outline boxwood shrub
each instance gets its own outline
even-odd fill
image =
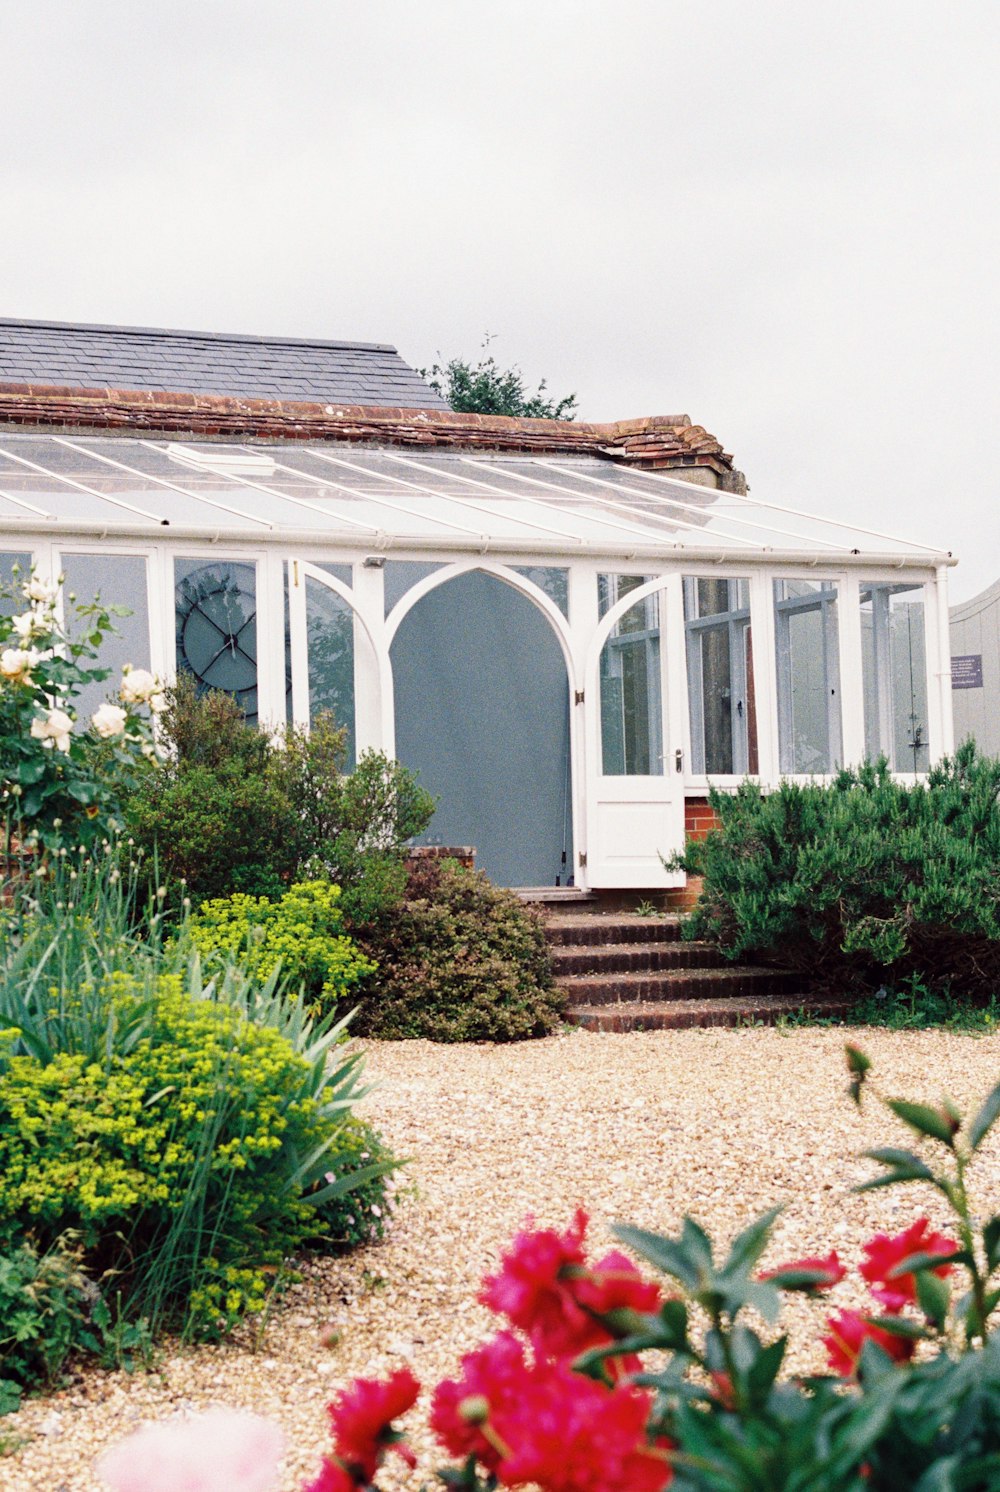
[[[363,987],[357,1030],[384,1039],[421,1037],[437,1041],[508,1041],[545,1035],[557,1027],[564,1000],[555,988],[542,920],[512,892],[492,885],[486,876],[448,860],[423,862],[410,869],[403,903],[377,925],[357,930],[357,937],[379,966]]]

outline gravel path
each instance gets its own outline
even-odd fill
[[[860,1116],[844,1095],[843,1029],[747,1029],[604,1035],[577,1032],[511,1047],[442,1047],[420,1042],[369,1044],[369,1073],[383,1084],[364,1107],[400,1154],[409,1156],[413,1195],[403,1200],[389,1241],[342,1260],[313,1264],[273,1317],[255,1352],[245,1346],[168,1352],[158,1373],[136,1376],[90,1372],[59,1393],[0,1422],[0,1436],[26,1436],[25,1446],[0,1462],[0,1486],[10,1492],[98,1492],[93,1457],[143,1421],[218,1402],[251,1409],[280,1421],[290,1442],[282,1492],[297,1490],[324,1447],[324,1406],[336,1386],[355,1374],[377,1374],[407,1361],[431,1385],[488,1332],[489,1319],[473,1300],[478,1283],[529,1210],[543,1223],[564,1226],[578,1202],[590,1208],[594,1244],[607,1244],[609,1222],[623,1218],[653,1229],[674,1229],[688,1209],[719,1238],[728,1237],[757,1212],[787,1201],[777,1232],[772,1262],[835,1248],[851,1262],[871,1231],[902,1228],[923,1208],[940,1224],[933,1197],[917,1191],[849,1196],[848,1188],[872,1170],[855,1156],[865,1147],[901,1138],[901,1127],[873,1103]],[[1000,1035],[853,1032],[874,1059],[876,1076],[890,1094],[934,1098],[945,1092],[966,1107],[1000,1079]],[[795,1368],[824,1364],[816,1343],[823,1307],[798,1301],[789,1319]],[[1000,1207],[1000,1134],[985,1145],[978,1188],[984,1206]],[[416,1422],[413,1437],[428,1470],[438,1459]],[[836,1295],[837,1305],[859,1303],[846,1282]],[[324,1328],[339,1328],[339,1342],[321,1345]]]

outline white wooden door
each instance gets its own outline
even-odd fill
[[[684,872],[666,870],[661,860],[684,847],[684,678],[682,597],[679,577],[651,580],[628,591],[610,607],[597,630],[588,665],[585,698],[587,725],[587,845],[586,884],[592,888],[653,889],[685,884]]]

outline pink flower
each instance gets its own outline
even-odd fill
[[[646,1281],[629,1259],[618,1251],[611,1251],[593,1266],[587,1264],[582,1246],[589,1219],[585,1211],[578,1209],[572,1226],[562,1235],[550,1229],[525,1229],[516,1236],[512,1248],[504,1256],[498,1273],[485,1279],[478,1299],[529,1335],[537,1353],[557,1359],[570,1359],[593,1347],[611,1344],[613,1334],[596,1318],[619,1308],[649,1313],[658,1310],[662,1300],[657,1286]]]
[[[275,1486],[283,1447],[281,1432],[265,1419],[225,1409],[214,1409],[189,1420],[162,1422],[144,1427],[105,1453],[97,1463],[98,1474],[117,1492],[268,1492]]]
[[[336,1459],[347,1469],[355,1481],[370,1485],[387,1449],[393,1449],[411,1465],[415,1465],[415,1456],[393,1428],[392,1421],[412,1407],[420,1391],[420,1385],[408,1367],[395,1372],[385,1381],[357,1379],[340,1393],[328,1407]]]
[[[872,1288],[872,1295],[890,1312],[899,1311],[916,1300],[916,1276],[912,1273],[904,1273],[891,1278],[894,1269],[911,1257],[920,1254],[950,1254],[958,1250],[957,1242],[941,1234],[928,1232],[928,1219],[922,1216],[909,1228],[891,1238],[884,1234],[875,1235],[863,1248],[867,1257],[860,1267],[860,1273]],[[950,1264],[933,1268],[933,1274],[943,1278],[952,1273]]]
[[[511,1332],[504,1331],[480,1348],[462,1357],[460,1378],[442,1381],[434,1391],[429,1424],[446,1449],[455,1457],[465,1459],[472,1453],[489,1472],[496,1473],[501,1460],[500,1448],[483,1433],[483,1423],[505,1422],[516,1410],[531,1373],[522,1344]]]
[[[809,1271],[823,1276],[807,1288],[811,1292],[830,1289],[846,1277],[846,1269],[841,1265],[836,1251],[832,1251],[829,1255],[822,1257],[810,1256],[780,1265],[774,1269],[759,1273],[758,1279],[769,1280],[779,1275],[792,1272]]]
[[[830,1334],[822,1339],[827,1351],[829,1364],[834,1371],[848,1378],[855,1374],[863,1345],[866,1340],[873,1340],[895,1362],[906,1362],[915,1351],[915,1342],[911,1339],[893,1334],[875,1325],[858,1312],[851,1310],[827,1319]]]
[[[593,1337],[593,1323],[577,1301],[575,1280],[569,1274],[583,1271],[586,1264],[582,1245],[589,1219],[585,1211],[578,1208],[573,1225],[562,1235],[550,1229],[524,1229],[516,1236],[510,1250],[503,1256],[498,1274],[484,1278],[478,1300],[544,1345],[553,1356],[575,1356]]]
[[[629,1258],[619,1251],[611,1250],[589,1269],[587,1275],[573,1282],[577,1300],[588,1310],[600,1315],[619,1309],[629,1309],[641,1313],[655,1313],[661,1308],[662,1300],[658,1287],[645,1279]]]
[[[303,1488],[303,1492],[354,1492],[356,1485],[350,1473],[338,1462],[330,1458],[326,1458],[320,1472],[316,1478]]]
[[[473,1454],[484,1469],[511,1487],[533,1482],[549,1492],[661,1492],[673,1475],[666,1457],[667,1443],[651,1448],[645,1435],[652,1401],[650,1394],[627,1387],[610,1388],[573,1372],[564,1361],[528,1360],[520,1341],[510,1332],[504,1332],[462,1360],[462,1374],[459,1380],[445,1380],[434,1392],[430,1424],[450,1454],[463,1459]]]
[[[534,1484],[549,1492],[660,1492],[672,1480],[672,1469],[667,1458],[668,1442],[651,1447],[645,1435],[652,1402],[651,1394],[629,1388],[610,1388],[572,1372],[564,1363],[543,1363],[535,1366],[518,1404],[507,1414],[496,1416],[495,1430],[507,1448],[499,1467],[499,1479],[508,1486]]]

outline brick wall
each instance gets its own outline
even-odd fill
[[[685,799],[685,832],[687,837],[698,839],[704,838],[708,831],[718,826],[718,817],[705,798],[696,798],[690,797]]]

